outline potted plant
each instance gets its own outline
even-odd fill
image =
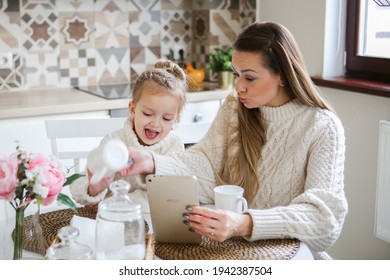
[[[218,83],[220,88],[225,89],[233,89],[234,79],[233,73],[232,58],[233,48],[226,46],[221,46],[210,51],[209,56],[210,56],[210,60],[207,64],[205,69],[210,70],[218,75]]]

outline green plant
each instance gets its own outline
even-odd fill
[[[210,58],[210,62],[206,64],[206,69],[211,71],[216,72],[226,71],[233,72],[232,59],[233,47],[223,46],[222,47],[211,50],[209,54]]]

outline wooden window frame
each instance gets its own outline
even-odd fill
[[[390,81],[390,59],[358,56],[357,54],[358,50],[358,44],[359,36],[358,38],[360,0],[348,0],[347,4],[346,49],[346,77],[360,78],[388,82]]]

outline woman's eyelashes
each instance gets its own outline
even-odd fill
[[[243,75],[243,78],[248,81],[251,82],[255,80],[255,78],[251,76],[247,75]],[[236,72],[233,72],[233,75],[238,78],[241,76]]]

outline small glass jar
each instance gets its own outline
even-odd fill
[[[57,236],[61,239],[61,243],[55,244],[49,247],[47,253],[47,258],[50,260],[94,260],[94,255],[92,250],[89,246],[78,243],[76,239],[79,235],[79,230],[72,226],[67,226],[60,229]]]
[[[112,193],[112,196],[100,202],[98,208],[98,213],[96,219],[96,226],[95,253],[96,259],[123,260],[142,260],[145,256],[145,224],[141,210],[141,205],[134,203],[128,195],[130,189],[130,185],[127,181],[119,180],[111,183],[109,188]]]

